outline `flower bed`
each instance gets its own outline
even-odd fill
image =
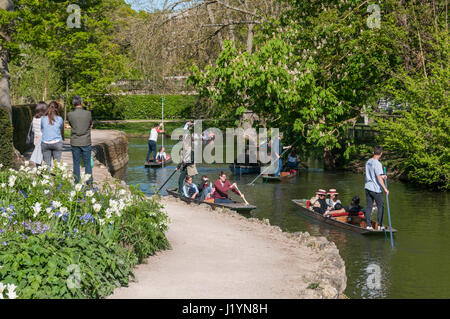
[[[100,187],[84,184],[90,176],[82,176],[82,183],[74,185],[71,173],[64,164],[55,164],[50,170],[46,166],[31,168],[26,164],[17,171],[0,167],[0,298],[100,298],[111,294],[115,287],[128,284],[134,266],[159,250],[168,248],[169,244],[164,234],[169,221],[161,206],[157,201],[146,198],[144,194],[135,188],[126,189],[118,185],[105,184]]]

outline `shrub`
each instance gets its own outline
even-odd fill
[[[144,194],[135,188],[126,189],[117,184],[112,186],[106,183],[100,189],[96,186],[81,184],[73,185],[71,173],[65,164],[55,163],[50,170],[45,166],[34,168],[22,165],[18,171],[10,169],[0,169],[0,288],[5,284],[16,285],[18,298],[95,298],[107,296],[115,287],[127,284],[132,267],[157,251],[170,246],[164,234],[167,228],[168,216],[162,212],[160,204],[154,200],[146,198]],[[72,291],[66,283],[70,275],[67,270],[69,265],[77,265],[82,276],[80,289]],[[83,184],[90,178],[86,175],[82,175]]]
[[[118,99],[116,108],[121,112],[123,119],[157,119],[161,118],[161,109],[162,95],[131,95],[127,96],[124,96]],[[189,118],[193,116],[193,111],[198,99],[198,96],[188,95],[170,95],[165,97],[164,106],[164,116],[166,119]]]
[[[13,131],[10,119],[9,111],[5,108],[0,108],[0,164],[1,164],[7,167],[11,167],[13,163]]]

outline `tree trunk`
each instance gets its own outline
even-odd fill
[[[228,18],[229,27],[229,31],[230,39],[233,43],[233,46],[235,46],[235,42],[234,27],[234,22],[233,20],[231,11],[228,9],[226,9],[227,18]],[[228,1],[227,1],[224,3],[228,4]]]
[[[336,167],[335,157],[334,156],[330,150],[326,147],[325,146],[323,155],[324,165],[324,169],[327,170],[334,170]]]
[[[7,108],[9,112],[11,121],[12,121],[11,96],[10,98],[10,75],[8,66],[9,60],[9,53],[7,50],[0,46],[0,72],[1,76],[0,81],[0,107]],[[14,11],[13,2],[10,0],[0,0],[0,9],[10,11]],[[6,34],[5,36],[8,40],[9,35]]]

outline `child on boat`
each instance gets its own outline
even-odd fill
[[[156,155],[156,161],[166,161],[168,158],[167,153],[166,155],[165,148],[163,147],[161,147]]]
[[[198,189],[200,193],[199,199],[203,201],[208,198],[209,198],[211,193],[212,193],[212,187],[210,182],[207,176],[205,175],[203,175],[201,179],[201,183],[198,185]]]
[[[199,194],[199,191],[197,187],[193,182],[192,184],[192,177],[190,176],[186,176],[185,181],[185,183],[183,187],[183,195],[189,198],[196,199],[198,194]]]
[[[349,215],[357,215],[361,212],[364,212],[364,208],[360,205],[360,199],[358,195],[355,195],[352,199],[351,204],[347,206],[342,208],[342,204],[337,204],[336,203],[335,208],[340,208],[330,211],[328,211],[323,214],[326,217],[328,215],[332,214],[349,213]]]

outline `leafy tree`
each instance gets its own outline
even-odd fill
[[[291,8],[279,19],[267,24],[263,32],[257,36],[257,48],[253,54],[238,51],[228,42],[215,65],[207,67],[204,72],[195,67],[190,81],[198,86],[203,96],[208,96],[215,101],[224,116],[234,113],[238,115],[248,109],[266,118],[269,124],[286,129],[293,127],[296,133],[304,136],[304,143],[312,147],[320,147],[324,150],[325,166],[333,169],[337,164],[336,154],[349,155],[343,151],[353,143],[345,134],[349,125],[355,125],[364,104],[376,99],[377,89],[387,77],[391,65],[398,62],[395,58],[389,35],[377,29],[367,28],[367,6],[362,6],[360,1],[286,1]],[[387,23],[380,28],[390,28]]]

